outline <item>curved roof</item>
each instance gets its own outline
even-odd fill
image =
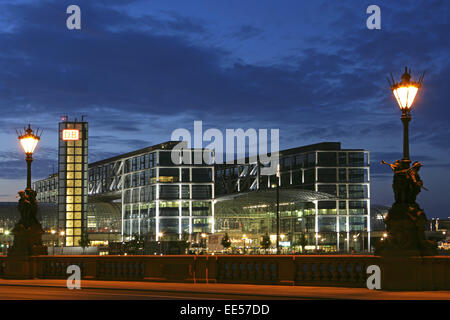
[[[88,206],[88,212],[95,215],[98,218],[115,218],[121,220],[122,214],[121,207],[121,203],[111,202],[97,202],[93,203],[89,203]]]
[[[277,194],[276,189],[267,189],[269,190],[250,191],[250,192],[230,194],[231,195],[225,195],[215,199],[216,202],[224,202],[231,201],[234,206],[263,205],[276,205]],[[315,200],[335,200],[336,196],[326,193],[302,189],[279,189],[279,201],[285,203],[300,203],[311,202]]]

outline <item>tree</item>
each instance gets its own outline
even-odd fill
[[[267,250],[271,245],[270,237],[269,237],[267,233],[262,237],[260,244],[261,247],[267,251]]]
[[[303,234],[301,234],[298,240],[295,244],[295,246],[299,246],[301,247],[301,251],[303,254],[305,250],[305,246],[308,244],[307,237],[307,236]]]
[[[231,241],[227,233],[225,233],[225,234],[222,238],[221,243],[225,250],[227,250],[231,245]]]
[[[82,233],[80,241],[79,239],[79,244],[83,249],[83,255],[85,252],[85,248],[89,246],[90,244],[90,243],[87,232],[84,230]]]
[[[127,244],[127,248],[128,248],[127,252],[131,254],[135,254],[142,253],[144,250],[145,241],[145,237],[144,235],[140,235],[135,233],[136,234],[133,234],[132,238]]]

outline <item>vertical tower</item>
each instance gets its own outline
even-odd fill
[[[78,246],[82,235],[86,230],[87,194],[88,180],[88,123],[83,121],[79,123],[76,119],[72,122],[68,120],[66,116],[59,124],[58,180],[59,184],[58,209],[59,226],[60,232],[64,230],[65,239],[64,246]]]

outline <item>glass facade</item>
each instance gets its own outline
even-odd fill
[[[210,163],[205,163],[194,165],[180,163],[181,155],[174,151],[174,159],[172,159],[172,148],[176,143],[167,143],[145,149],[130,156],[124,155],[120,159],[91,164],[89,172],[89,196],[110,194],[119,195],[122,201],[122,233],[124,241],[128,240],[137,235],[145,236],[155,240],[180,240],[183,234],[208,233],[214,232],[213,219],[214,211],[213,207],[214,189],[214,166]],[[184,151],[183,157],[189,156],[192,161],[196,150],[189,149]],[[213,157],[209,155],[207,159]]]
[[[246,192],[274,188],[280,182],[281,193],[283,188],[308,190],[330,194],[334,196],[335,200],[314,200],[309,205],[309,212],[297,220],[285,217],[292,213],[292,209],[284,211],[280,206],[281,222],[281,233],[286,234],[286,240],[292,245],[299,242],[299,235],[308,240],[308,249],[334,252],[368,251],[370,247],[370,192],[369,169],[369,150],[349,150],[341,149],[340,143],[321,143],[315,145],[280,151],[280,177],[272,176],[260,176],[257,163],[244,165],[224,165],[216,167],[216,196],[239,192]],[[247,219],[244,214],[234,222],[228,218],[226,223],[230,223],[246,234],[250,232],[248,225],[253,225],[258,222]],[[269,223],[263,218],[258,226],[259,230],[255,237],[255,244],[265,232],[273,232],[273,223]],[[217,226],[217,232],[225,232],[222,222],[218,221]],[[275,213],[274,209],[270,212],[265,213],[269,217]],[[305,208],[298,207],[293,210],[301,210]],[[230,212],[230,216],[237,216]],[[249,228],[255,230],[256,226]]]
[[[40,202],[50,202],[59,195],[60,223],[64,220],[64,227],[72,243],[76,242],[81,226],[85,225],[83,213],[88,193],[90,202],[116,202],[120,204],[121,218],[120,230],[125,241],[136,235],[145,235],[155,240],[174,240],[181,239],[184,234],[217,233],[229,232],[237,237],[244,234],[250,237],[254,235],[254,244],[258,243],[260,236],[267,233],[273,236],[276,231],[276,209],[270,206],[255,208],[247,207],[232,211],[218,211],[215,201],[223,196],[260,190],[272,190],[279,183],[281,189],[296,189],[332,195],[325,200],[313,199],[303,203],[280,205],[281,233],[285,236],[283,243],[294,251],[300,246],[304,249],[337,252],[363,251],[370,248],[370,192],[369,151],[341,149],[340,143],[324,143],[280,151],[280,177],[260,175],[260,164],[254,163],[213,165],[209,159],[213,159],[212,151],[208,153],[208,161],[201,164],[180,164],[181,155],[175,153],[172,159],[172,148],[179,142],[167,142],[90,164],[88,172],[79,171],[87,164],[87,141],[75,142],[60,141],[60,174],[34,183]],[[183,159],[189,158],[192,162],[201,151],[185,148]],[[83,193],[83,183],[87,184],[87,194]],[[87,177],[85,182],[80,178],[84,173]]]

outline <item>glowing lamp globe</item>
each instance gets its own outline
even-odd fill
[[[406,67],[405,68],[405,72],[402,76],[402,79],[400,83],[396,83],[393,81],[391,88],[399,106],[402,112],[409,112],[420,87],[421,87],[421,81],[417,82],[411,81],[411,77]]]
[[[40,139],[39,137],[33,134],[33,131],[29,125],[24,134],[19,136],[19,140],[22,148],[24,151],[26,155],[32,155]]]

